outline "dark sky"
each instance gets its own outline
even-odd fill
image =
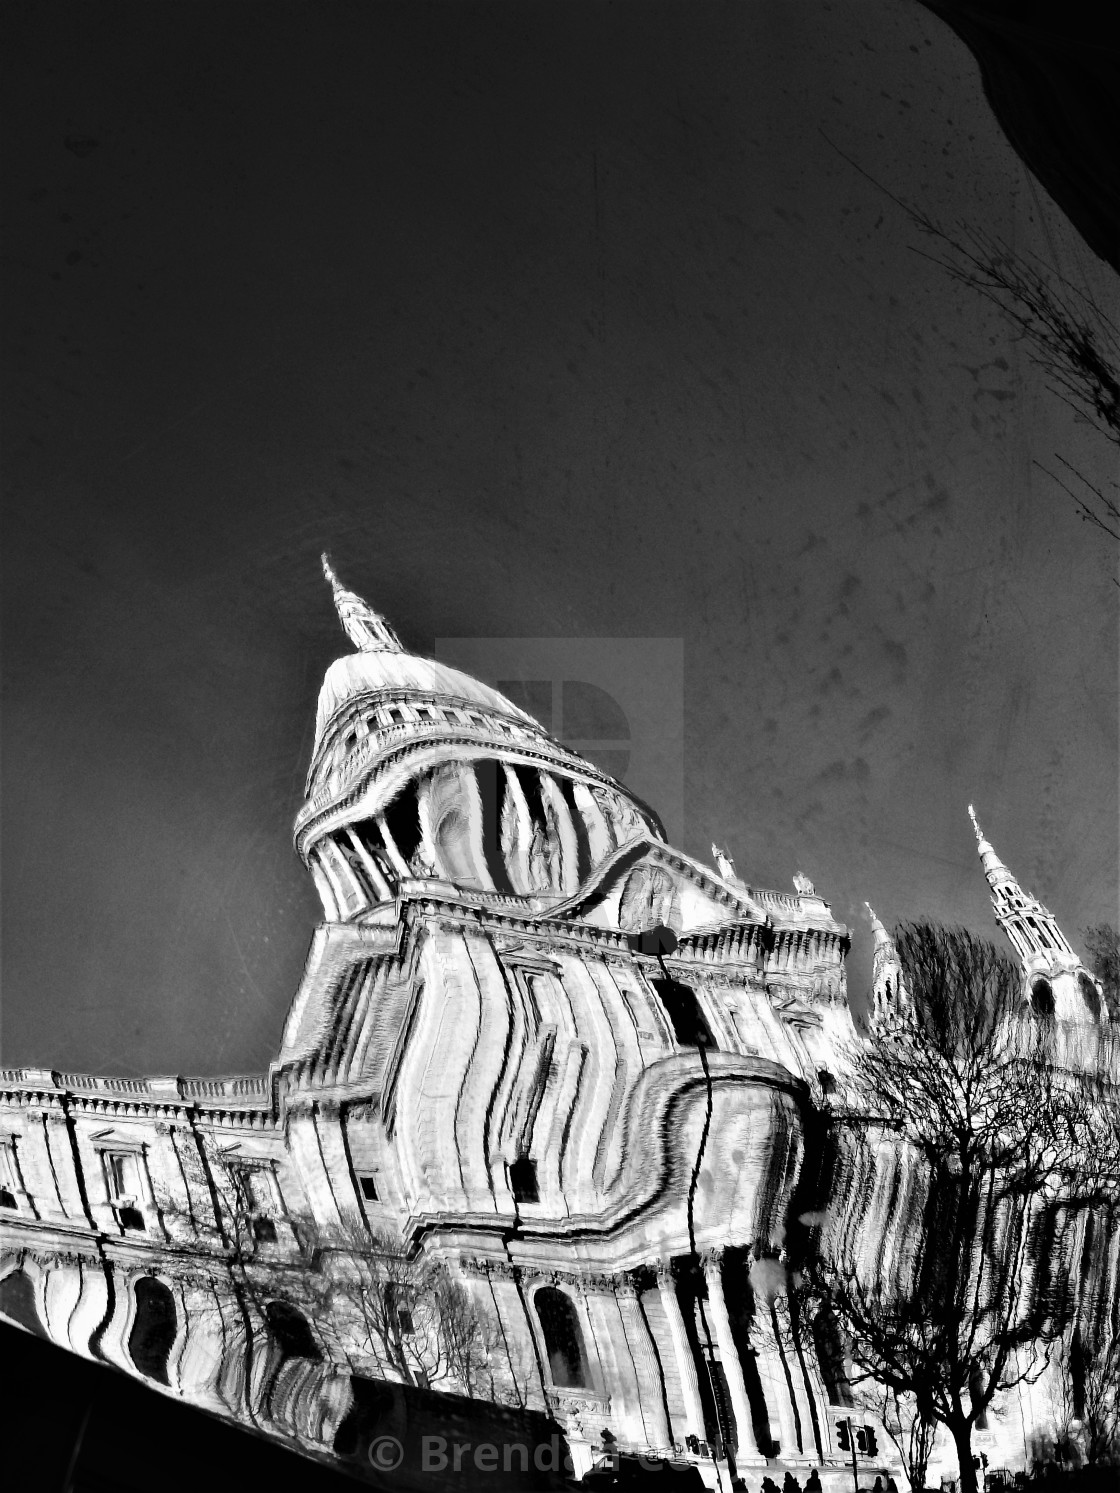
[[[1099,484],[1114,477],[1107,447],[1054,399],[999,315],[932,265],[908,219],[840,155],[947,224],[974,224],[1043,259],[1117,315],[1116,283],[1027,174],[990,116],[971,55],[944,25],[916,3],[590,4],[164,4],[7,5],[4,548],[4,1062],[122,1073],[259,1069],[274,1051],[319,907],[290,844],[322,672],[345,647],[317,563],[322,548],[418,652],[450,638],[683,639],[684,850],[706,858],[715,837],[749,882],[781,888],[802,868],[855,931],[852,985],[867,979],[866,896],[888,922],[921,914],[992,927],[966,806],[1075,942],[1084,924],[1117,916],[1117,599],[1115,555],[1032,463],[1061,453]]]

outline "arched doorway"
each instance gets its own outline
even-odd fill
[[[543,1334],[552,1382],[558,1388],[589,1388],[588,1362],[583,1337],[574,1303],[564,1292],[554,1287],[544,1287],[535,1294],[534,1305]]]
[[[15,1270],[0,1282],[0,1310],[10,1319],[32,1333],[45,1339],[49,1338],[36,1306],[34,1296],[34,1283],[23,1270]]]
[[[265,1313],[271,1335],[280,1351],[282,1361],[292,1358],[303,1358],[315,1361],[321,1360],[322,1355],[305,1317],[294,1307],[284,1301],[276,1300],[266,1304]]]
[[[134,1294],[136,1310],[127,1345],[130,1358],[139,1372],[159,1383],[168,1384],[168,1362],[177,1332],[177,1316],[172,1292],[163,1282],[146,1276],[136,1283]]]

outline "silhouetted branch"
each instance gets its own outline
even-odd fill
[[[893,193],[826,137],[826,141],[848,164],[895,204],[922,233],[939,245],[937,252],[914,251],[940,267],[956,282],[976,291],[1008,317],[1025,343],[1030,359],[1041,369],[1055,395],[1115,445],[1120,445],[1120,329],[1094,299],[1032,254],[1020,254],[1002,240],[962,224],[950,232],[922,210]],[[1057,478],[1053,478],[1074,501],[1079,513],[1115,541],[1120,541],[1120,512],[1112,500],[1059,455],[1055,455],[1092,493],[1090,500],[1078,495]],[[1049,477],[1055,475],[1036,463]]]
[[[1074,1322],[1078,1304],[1058,1261],[1078,1217],[1120,1194],[1120,1115],[1110,1043],[1100,1039],[1073,1047],[1055,1022],[1038,1019],[1024,1002],[1021,972],[1004,954],[966,931],[917,922],[897,929],[896,942],[912,1012],[849,1053],[849,1068],[835,1108],[847,1205],[823,1229],[820,1259],[808,1272],[807,1295],[841,1325],[859,1383],[873,1382],[913,1407],[920,1419],[945,1425],[958,1448],[962,1493],[974,1493],[970,1434],[996,1393],[1038,1378]],[[1072,1063],[1071,1054],[1098,1064],[1087,1068]]]

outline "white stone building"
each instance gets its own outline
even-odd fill
[[[305,1266],[300,1220],[342,1231],[365,1226],[443,1261],[501,1327],[513,1393],[564,1426],[577,1472],[588,1469],[607,1432],[621,1451],[691,1460],[709,1485],[731,1489],[733,1470],[753,1488],[776,1466],[847,1487],[851,1470],[837,1444],[836,1420],[853,1412],[834,1332],[791,1315],[784,1286],[786,1226],[807,1207],[805,1154],[842,1048],[857,1040],[844,986],[848,932],[802,876],[791,894],[747,887],[721,852],[717,871],[667,845],[655,813],[494,690],[447,666],[406,653],[384,621],[327,570],[352,651],[329,667],[319,696],[314,750],[294,841],[324,904],[277,1056],[267,1074],[221,1079],[115,1079],[28,1068],[0,1073],[0,1300],[6,1315],[80,1354],[104,1359],[167,1392],[328,1457],[352,1402],[354,1366],[339,1323],[295,1312],[283,1285]],[[1025,897],[984,840],[980,845],[998,916],[1026,966],[1036,1007],[1073,1021],[1102,1021],[1099,992],[1040,903]],[[876,919],[875,1013],[906,1008],[890,939]],[[1116,1239],[1098,1244],[1100,1291],[1116,1293]],[[232,1238],[247,1223],[250,1259]],[[894,1214],[873,1221],[889,1243]],[[881,1466],[893,1451],[880,1434]]]

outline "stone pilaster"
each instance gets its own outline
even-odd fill
[[[668,1261],[659,1261],[656,1268],[658,1290],[673,1344],[685,1408],[686,1433],[706,1441],[707,1435],[695,1361],[677,1296],[671,1266]]]
[[[760,1379],[771,1420],[771,1431],[776,1432],[782,1458],[797,1457],[801,1451],[790,1388],[780,1348],[770,1305],[757,1300],[755,1317],[751,1332],[751,1341],[756,1350],[756,1360]]]
[[[665,1407],[663,1382],[652,1338],[642,1310],[636,1286],[631,1280],[625,1279],[617,1291],[618,1305],[628,1344],[634,1363],[638,1386],[640,1407],[648,1446],[655,1451],[668,1450],[673,1443]]]
[[[794,1329],[790,1316],[788,1301],[780,1297],[773,1305],[780,1349],[788,1371],[788,1378],[793,1384],[794,1401],[801,1430],[801,1447],[804,1454],[811,1455],[816,1451],[814,1425],[814,1409],[810,1399],[811,1391],[806,1379],[801,1356],[794,1338]]]
[[[741,1366],[735,1346],[722,1284],[722,1251],[712,1251],[705,1254],[703,1259],[708,1295],[708,1306],[714,1328],[722,1366],[727,1383],[736,1424],[739,1457],[759,1457],[763,1455],[757,1444],[752,1415]]]

